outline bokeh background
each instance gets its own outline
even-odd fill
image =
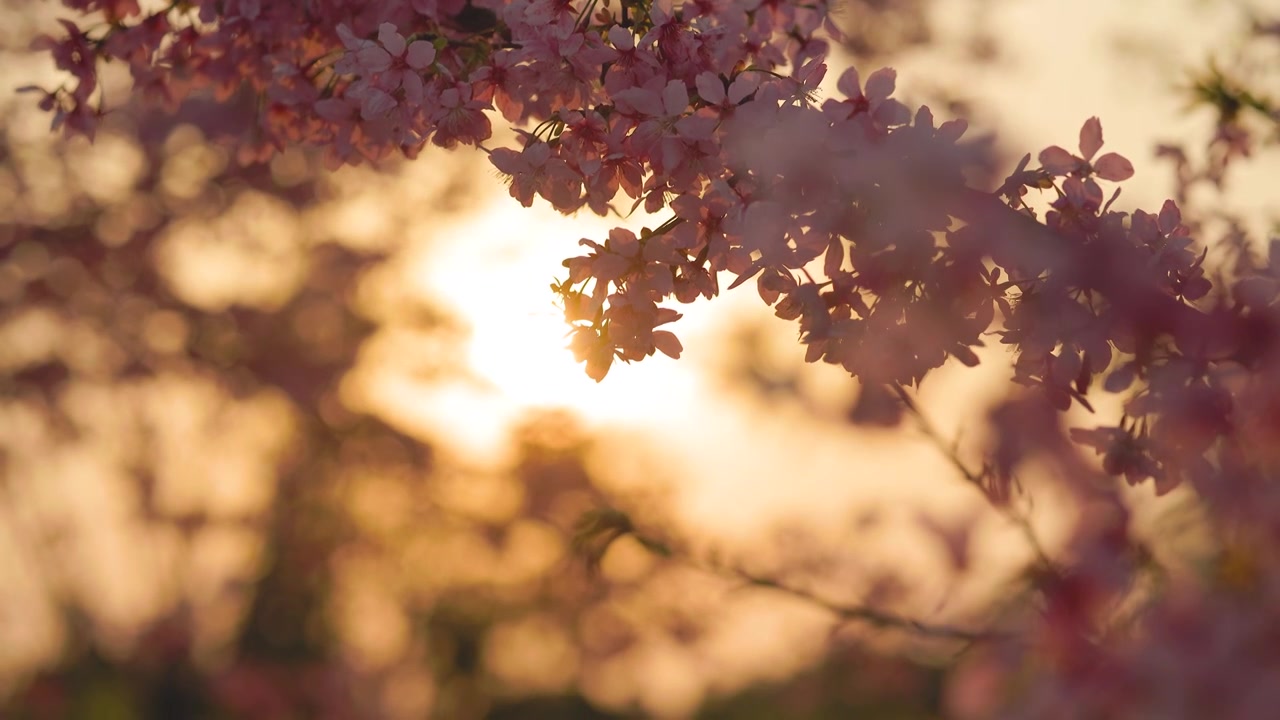
[[[480,152],[426,152],[413,162],[328,171],[304,148],[246,167],[215,136],[252,113],[247,97],[159,108],[131,95],[126,77],[105,85],[114,110],[95,142],[62,139],[19,86],[58,82],[49,60],[27,48],[63,11],[57,4],[6,0],[0,13],[0,716],[23,718],[944,718],[965,699],[948,697],[948,676],[964,658],[964,645],[838,619],[824,605],[866,602],[939,623],[974,627],[1015,603],[1033,553],[1017,524],[992,509],[915,426],[869,427],[856,383],[834,367],[805,365],[791,325],[773,317],[748,288],[684,310],[684,357],[615,367],[596,385],[573,363],[549,286],[582,237],[600,238],[619,220],[519,208]],[[1178,190],[1176,168],[1155,154],[1160,142],[1202,154],[1220,116],[1189,90],[1213,62],[1263,83],[1277,45],[1250,36],[1253,19],[1280,16],[1276,4],[1146,0],[1051,3],[1008,0],[848,0],[841,11],[848,39],[833,56],[828,93],[844,65],[897,67],[900,97],[966,119],[990,150],[991,182],[1046,145],[1073,146],[1082,121],[1101,116],[1108,146],[1139,168],[1120,204],[1151,209]],[[1009,392],[1007,358],[995,344],[977,369],[947,366],[923,384],[921,404],[936,432],[964,454],[983,445],[986,411]],[[1275,153],[1265,149],[1232,170],[1230,192],[1195,195],[1209,238],[1234,226],[1262,236],[1274,222]],[[1171,563],[1196,558],[1196,518],[1179,492],[1158,501],[1143,486],[1131,491],[1139,525]],[[1078,517],[1051,480],[1030,477],[1028,518],[1049,551]]]

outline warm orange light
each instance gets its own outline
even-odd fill
[[[617,362],[602,384],[592,381],[568,349],[567,327],[549,284],[567,275],[560,262],[578,252],[577,240],[582,237],[603,238],[618,219],[590,216],[563,217],[546,207],[523,208],[506,198],[498,198],[486,209],[459,220],[457,226],[431,230],[449,241],[430,245],[414,263],[410,276],[470,329],[466,358],[471,373],[479,380],[479,393],[517,410],[561,408],[575,412],[589,423],[610,422],[641,423],[653,420],[656,413],[671,411],[657,401],[679,395],[675,387],[691,384],[692,373],[665,358],[653,358],[632,366]]]

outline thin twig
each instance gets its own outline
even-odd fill
[[[972,642],[1000,637],[1001,633],[990,630],[975,630],[928,622],[863,605],[839,603],[819,596],[807,590],[783,584],[775,579],[751,574],[737,569],[733,574],[754,586],[772,589],[809,602],[831,612],[844,621],[860,621],[879,628],[897,629],[931,637]]]
[[[626,520],[626,534],[631,534],[648,550],[663,557],[675,559],[702,571],[728,578],[742,581],[753,587],[767,588],[806,601],[831,613],[843,621],[863,622],[878,628],[899,630],[933,638],[973,642],[1004,637],[1004,633],[992,630],[977,630],[932,623],[863,605],[837,602],[821,596],[809,590],[789,585],[777,579],[751,573],[743,569],[698,559],[691,552],[678,550],[669,543],[641,533]]]
[[[1003,505],[992,502],[983,483],[983,474],[970,469],[959,456],[956,448],[946,442],[942,435],[901,386],[894,382],[891,386],[906,409],[912,414],[921,433],[928,438],[965,480],[981,492],[988,501],[1020,530],[1036,557],[1039,564],[1045,569],[1053,570],[1056,565],[1047,554],[1037,536],[1029,518],[1022,513],[1010,503]]]

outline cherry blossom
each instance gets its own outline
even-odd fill
[[[548,143],[533,140],[519,153],[506,148],[494,149],[490,159],[498,169],[511,177],[511,195],[527,207],[532,204],[535,193],[562,209],[572,209],[577,207],[580,190],[581,179]]]
[[[896,72],[890,68],[883,68],[873,73],[868,77],[864,92],[857,69],[850,66],[839,78],[837,87],[847,98],[843,101],[828,101],[833,104],[826,111],[833,113],[845,113],[849,118],[865,114],[876,127],[881,128],[904,123],[909,119],[910,111],[906,106],[891,97],[896,85]]]
[[[1053,562],[1041,558],[1026,574],[1034,611],[1008,621],[1018,642],[995,643],[976,654],[1010,706],[1002,717],[1043,717],[1078,702],[1081,716],[1165,716],[1181,682],[1213,690],[1243,718],[1273,705],[1277,660],[1274,638],[1280,570],[1277,558],[1280,385],[1280,241],[1272,241],[1269,257],[1216,274],[1185,205],[1170,199],[1156,212],[1126,209],[1098,181],[1121,183],[1135,174],[1131,162],[1103,148],[1102,122],[1090,117],[1080,130],[1076,155],[1055,144],[1025,157],[993,191],[971,184],[990,170],[990,157],[960,119],[938,123],[929,107],[910,108],[895,97],[896,71],[845,69],[833,97],[814,103],[833,28],[825,1],[626,3],[619,14],[561,0],[439,0],[277,3],[198,0],[153,10],[120,1],[64,3],[80,15],[36,42],[68,79],[55,89],[26,88],[64,131],[92,136],[105,111],[97,67],[109,59],[127,65],[140,91],[166,103],[239,94],[258,110],[248,129],[225,138],[247,162],[263,162],[290,145],[321,147],[332,165],[414,158],[428,140],[444,148],[481,146],[523,206],[542,200],[564,213],[624,214],[641,206],[664,219],[639,232],[619,226],[565,262],[570,278],[552,285],[564,304],[571,351],[598,382],[616,362],[682,354],[675,305],[713,297],[748,283],[778,318],[793,323],[807,360],[840,366],[863,386],[850,420],[892,426],[910,410],[910,392],[946,363],[979,364],[984,343],[996,339],[1012,354],[1007,377],[1019,390],[985,414],[993,431],[980,468],[964,475],[1000,512],[1014,513],[1024,492],[1018,474],[1032,464],[1054,475],[1083,509]],[[1222,538],[1249,538],[1251,570],[1246,579],[1190,578],[1138,604],[1135,591],[1149,564],[1115,477],[1145,493],[1191,493]],[[1139,632],[1121,636],[1106,623],[1122,601],[1136,603]],[[490,147],[496,113],[517,126],[518,145]],[[1196,664],[1201,646],[1238,671],[1238,677]],[[962,534],[943,533],[957,568],[964,565]],[[1067,412],[1093,415],[1094,422],[1064,429]],[[615,208],[620,190],[634,204]]]
[[[1051,146],[1040,153],[1039,160],[1045,170],[1055,175],[1078,175],[1084,177],[1095,174],[1102,179],[1117,182],[1131,178],[1134,171],[1131,163],[1117,153],[1106,153],[1094,161],[1094,157],[1103,144],[1101,122],[1094,116],[1086,121],[1080,132],[1079,144],[1080,156],[1073,155],[1059,146]]]

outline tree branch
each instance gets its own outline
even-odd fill
[[[699,570],[730,579],[739,580],[750,586],[767,588],[813,604],[835,615],[840,621],[862,622],[878,628],[898,630],[932,638],[970,642],[1007,637],[1006,633],[988,629],[971,629],[927,622],[865,605],[837,602],[805,589],[786,584],[779,579],[751,573],[741,568],[698,559],[691,551],[678,548],[666,541],[639,531],[625,513],[610,507],[586,512],[577,523],[572,544],[574,549],[585,558],[589,570],[594,571],[611,543],[626,535],[631,535],[649,551],[662,557],[674,559]]]
[[[991,630],[976,630],[926,622],[909,617],[863,605],[839,603],[822,597],[810,591],[786,585],[775,579],[751,574],[742,570],[727,568],[721,574],[730,573],[753,586],[768,588],[814,604],[830,612],[843,621],[860,621],[879,628],[900,630],[935,638],[972,642],[1003,637],[1002,633]],[[703,569],[708,569],[700,564],[696,565]]]

